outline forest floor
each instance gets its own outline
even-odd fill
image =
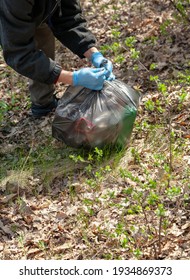
[[[0,155],[1,159],[0,168],[0,259],[144,259],[190,259],[190,103],[190,27],[188,21],[181,17],[170,1],[164,0],[135,1],[81,0],[90,28],[96,36],[101,50],[114,63],[114,75],[141,92],[142,97],[129,146],[124,151],[111,153],[103,149],[96,149],[87,153],[82,150],[68,147],[51,136],[51,126],[54,113],[39,120],[32,120],[28,114],[30,103],[25,79],[6,66],[0,52]],[[57,43],[57,60],[64,65],[65,69],[76,69],[88,65],[87,61],[80,59]],[[60,85],[57,89],[58,94],[62,94],[66,86]],[[188,6],[185,13],[188,15]]]

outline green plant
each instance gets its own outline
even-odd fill
[[[103,150],[98,148],[99,147],[95,147],[94,151],[95,157],[98,162],[102,161],[104,155]]]
[[[162,253],[161,252],[161,245],[162,243],[161,244],[162,235],[161,237],[162,228],[163,218],[165,217],[166,213],[165,209],[163,204],[158,204],[158,206],[155,212],[159,219],[159,230],[158,234],[159,238],[158,243],[158,254]]]
[[[74,155],[69,155],[70,160],[71,159],[76,163],[81,162],[85,162],[85,159],[80,155],[72,154]]]
[[[159,196],[156,192],[150,191],[149,195],[147,197],[147,201],[148,205],[155,205],[160,201],[160,197]]]
[[[125,39],[125,45],[128,49],[129,47],[130,55],[131,59],[134,60],[138,60],[140,55],[140,51],[137,50],[135,46],[135,45],[137,41],[137,39],[133,36],[131,36]]]
[[[139,69],[139,65],[138,64],[134,64],[133,69],[133,70],[137,72]]]
[[[150,70],[155,70],[157,68],[157,64],[156,63],[152,63],[150,66]]]
[[[121,64],[126,60],[124,55],[123,54],[119,54],[115,56],[114,61],[116,63]]]
[[[2,100],[0,100],[0,123],[3,121],[5,114],[8,110],[8,106],[6,102]]]
[[[129,48],[133,48],[135,44],[137,41],[137,39],[133,36],[129,36],[131,37],[127,37],[125,40],[125,45]]]
[[[176,10],[178,14],[177,13],[176,17],[182,19],[184,21],[189,23],[190,21],[188,11],[189,13],[189,0],[170,0],[170,1]]]
[[[122,248],[127,248],[128,246],[129,240],[127,236],[125,235],[126,236],[122,236],[121,240],[120,238],[120,243]]]
[[[177,78],[177,82],[184,85],[189,85],[190,83],[190,72],[187,68],[186,70],[182,72],[178,72]]]
[[[182,90],[178,96],[179,103],[178,106],[178,110],[181,110],[183,106],[184,101],[187,99],[188,93],[187,94],[186,90],[182,89]]]
[[[185,101],[188,94],[186,91],[182,90],[182,92],[179,96],[179,102],[182,103]]]
[[[19,234],[17,238],[18,242],[21,247],[23,251],[24,256],[26,257],[26,253],[25,242],[25,237],[23,232],[19,233]]]
[[[140,163],[141,159],[141,157],[138,151],[134,148],[132,148],[131,151],[131,153],[134,158],[134,162],[136,163]]]
[[[140,259],[142,255],[142,251],[138,248],[133,251],[134,256],[138,259]]]
[[[39,250],[40,248],[42,251],[46,251],[47,245],[46,244],[43,240],[39,240],[38,243]]]
[[[169,198],[172,198],[180,195],[181,193],[181,188],[179,187],[173,186],[175,187],[171,187],[166,190],[166,193]]]
[[[117,55],[120,51],[121,47],[121,43],[119,42],[113,42],[110,46],[110,50],[115,54],[113,55]]]
[[[119,172],[121,177],[124,178],[129,178],[133,181],[139,183],[140,183],[140,182],[139,178],[135,176],[129,171],[125,169],[121,168],[119,168]]]
[[[145,104],[145,108],[150,111],[154,111],[155,109],[155,104],[153,100],[150,99],[146,101]]]
[[[167,35],[168,34],[167,29],[169,25],[170,27],[171,22],[172,21],[168,19],[164,21],[160,26],[160,30],[162,35]]]
[[[119,222],[118,223],[116,226],[115,231],[118,236],[124,233],[125,235],[126,231],[125,229],[125,225],[126,224]]]
[[[140,53],[140,51],[139,51],[134,48],[130,48],[130,51],[131,59],[135,60],[139,59]]]
[[[101,46],[100,47],[100,51],[103,52],[101,53],[105,55],[110,49],[110,46],[106,44]]]
[[[167,87],[165,83],[159,82],[158,85],[158,90],[164,95],[166,95],[167,91]]]
[[[121,35],[121,32],[120,31],[116,29],[112,29],[111,33],[114,38],[119,39]]]

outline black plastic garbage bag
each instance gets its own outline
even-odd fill
[[[65,142],[69,146],[78,148],[81,147],[91,148],[96,147],[102,147],[106,145],[114,145],[125,146],[130,138],[136,116],[140,98],[140,94],[122,81],[116,79],[113,81],[106,81],[102,90],[98,91],[91,90],[83,87],[76,87],[70,86],[59,101],[58,106],[55,112],[55,116],[52,125],[52,135],[57,139]]]

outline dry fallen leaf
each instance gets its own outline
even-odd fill
[[[14,234],[11,230],[6,224],[5,227],[1,220],[0,219],[0,229],[1,229],[7,234],[11,236],[15,235]]]

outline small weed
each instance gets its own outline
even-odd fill
[[[141,159],[141,157],[138,151],[134,148],[132,148],[131,151],[131,153],[134,159],[134,161],[135,165],[136,163],[140,163]]]
[[[160,30],[162,35],[167,35],[168,33],[167,29],[170,25],[171,24],[171,20],[165,20],[160,26]]]
[[[190,71],[188,70],[183,71],[185,72],[178,72],[177,81],[179,83],[185,85],[189,85],[190,83]]]
[[[121,34],[121,32],[115,29],[112,29],[111,33],[113,37],[113,38],[118,39],[120,38]]]
[[[157,68],[157,64],[156,63],[152,63],[150,66],[150,70],[155,70]]]
[[[113,42],[110,46],[110,50],[112,51],[114,55],[118,55],[119,51],[120,53],[121,47],[121,43],[117,42]]]
[[[119,54],[115,56],[114,61],[115,63],[122,64],[126,59],[124,55],[123,54]]]
[[[39,240],[38,243],[39,250],[40,248],[42,251],[46,251],[46,248],[47,246],[43,240]]]
[[[80,155],[69,155],[70,160],[71,159],[76,163],[81,162],[85,162],[84,158]]]
[[[120,167],[119,171],[121,178],[128,178],[135,182],[140,183],[140,179],[139,178],[134,176],[131,172],[125,169],[121,168]]]
[[[138,259],[140,259],[142,256],[142,251],[138,248],[133,251],[133,255]]]
[[[149,205],[156,205],[160,200],[160,199],[159,195],[155,192],[153,192],[151,191],[148,196],[147,199],[148,206]]]
[[[91,178],[90,179],[86,179],[86,181],[87,185],[88,185],[92,188],[96,188],[97,187],[97,183],[96,180],[95,180]]]
[[[158,207],[155,212],[158,217],[164,217],[166,213],[165,209],[163,204],[158,204]]]
[[[137,39],[133,36],[129,36],[131,37],[127,37],[125,40],[125,45],[129,48],[133,48],[135,44],[137,41]]]
[[[130,48],[130,55],[132,60],[136,60],[139,59],[140,53],[140,51],[139,51],[134,48]]]
[[[116,231],[117,236],[122,235],[120,234],[125,234],[126,232],[125,228],[125,224],[124,224],[120,222],[116,225],[115,233]]]
[[[166,84],[159,82],[158,85],[158,89],[165,97],[167,92],[167,88]]]
[[[6,112],[8,111],[8,106],[6,102],[2,100],[0,100],[0,122],[1,124],[3,120]]]
[[[24,256],[26,256],[25,240],[24,234],[25,233],[19,233],[19,235],[17,239],[19,244],[21,247],[23,251]]]
[[[169,199],[170,198],[171,199],[172,198],[180,195],[181,193],[181,188],[179,187],[173,186],[175,187],[171,187],[166,190],[166,193]]]
[[[150,111],[154,111],[155,109],[155,104],[153,100],[150,99],[148,100],[144,103],[145,105],[146,110]]]
[[[123,248],[127,248],[128,246],[129,240],[127,236],[123,236],[120,240],[121,247]]]
[[[173,16],[180,21],[182,21],[186,23],[189,23],[189,13],[188,15],[189,9],[188,10],[189,4],[189,0],[176,0],[172,1],[172,4],[175,8],[177,12],[178,13]]]

